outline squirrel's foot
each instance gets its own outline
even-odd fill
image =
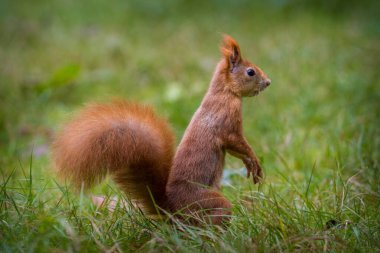
[[[249,157],[245,157],[243,160],[244,163],[247,169],[247,178],[249,178],[251,173],[252,173],[253,179],[254,184],[257,184],[263,177],[263,175],[261,167],[257,159],[252,159]]]

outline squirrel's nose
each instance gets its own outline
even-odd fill
[[[271,80],[269,79],[268,78],[265,82],[265,85],[268,86],[271,84]]]

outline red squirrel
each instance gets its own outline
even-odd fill
[[[254,96],[269,86],[271,81],[259,67],[242,58],[240,48],[236,41],[228,35],[224,35],[221,47],[222,58],[216,68],[208,90],[200,106],[192,118],[174,155],[174,136],[170,127],[166,120],[157,116],[152,108],[139,104],[123,101],[118,101],[107,104],[92,104],[83,109],[75,118],[68,123],[56,137],[53,146],[53,160],[59,176],[69,181],[77,188],[83,186],[88,187],[100,182],[109,173],[112,178],[131,199],[135,200],[146,213],[156,213],[160,208],[169,213],[199,214],[213,224],[219,225],[228,220],[231,213],[231,204],[219,191],[226,152],[242,160],[247,169],[247,178],[252,174],[254,184],[258,183],[263,176],[257,157],[243,136],[242,123],[242,97]]]

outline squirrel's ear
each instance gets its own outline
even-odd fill
[[[234,67],[240,63],[241,59],[241,55],[240,48],[238,44],[233,38],[228,35],[224,35],[223,38],[222,44],[220,49],[222,54],[226,59],[229,64],[230,69],[233,70]]]

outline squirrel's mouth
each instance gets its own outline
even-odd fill
[[[247,95],[250,97],[256,96],[262,91],[260,89],[256,89],[252,91]]]
[[[262,85],[261,84],[258,88],[258,89],[253,90],[252,95],[252,96],[256,96],[266,88],[266,86]]]

